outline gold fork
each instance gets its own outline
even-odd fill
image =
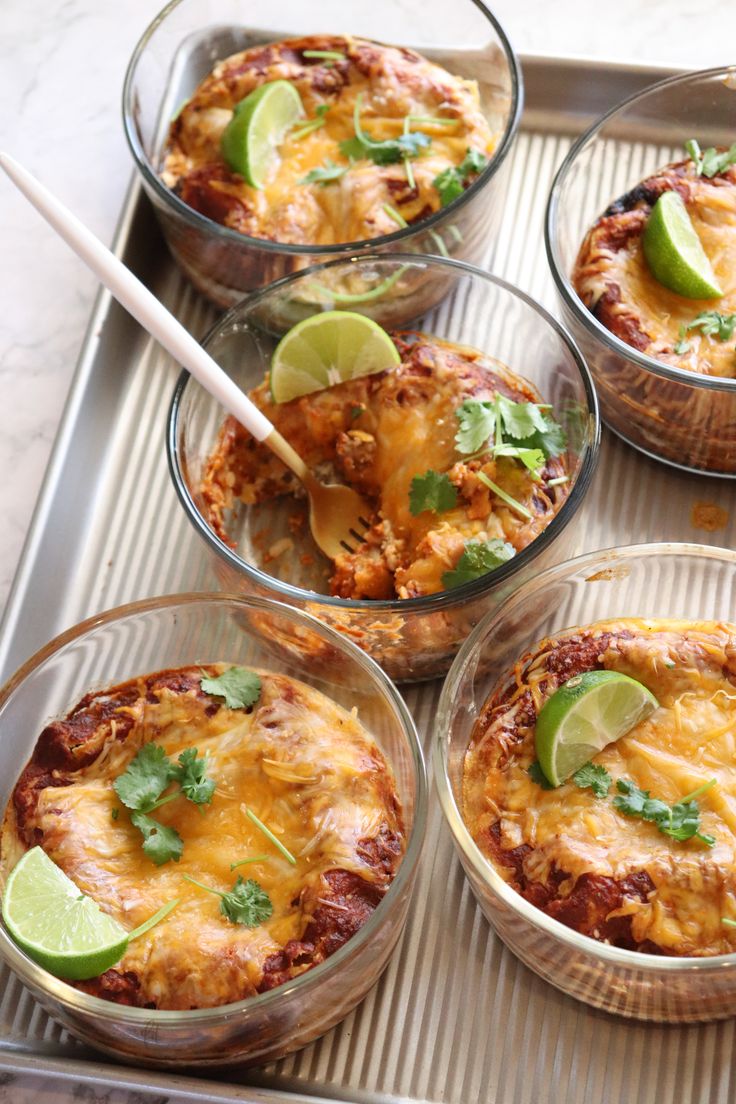
[[[271,449],[301,481],[308,493],[310,525],[315,542],[331,560],[344,551],[353,552],[357,543],[364,542],[363,532],[369,527],[372,510],[366,501],[352,489],[343,485],[321,483],[301,458],[270,422],[181,324],[116,256],[101,243],[84,224],[12,157],[0,152],[0,165],[19,189],[116,298],[159,343],[257,439]]]

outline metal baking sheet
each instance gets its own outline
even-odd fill
[[[406,931],[380,984],[342,1024],[305,1051],[258,1071],[191,1077],[128,1069],[96,1056],[55,1025],[7,970],[0,974],[0,1069],[33,1071],[80,1082],[165,1092],[188,1100],[286,1104],[300,1100],[396,1104],[417,1101],[472,1104],[727,1104],[736,1095],[736,1074],[732,1066],[736,1021],[678,1028],[633,1023],[595,1012],[543,983],[505,949],[476,906],[435,806]],[[0,671],[4,677],[54,634],[98,610],[146,596],[216,586],[203,547],[183,516],[167,473],[164,449],[165,418],[178,369],[104,292],[99,295],[0,635]],[[499,238],[487,265],[555,309],[552,285],[544,257],[542,223],[549,183],[571,140],[595,115],[669,71],[542,58],[525,58],[527,105],[521,134],[512,153],[507,205]],[[577,522],[578,552],[636,541],[685,540],[733,547],[736,536],[732,483],[676,473],[639,455],[606,432],[594,486]],[[116,251],[197,336],[201,336],[215,316],[175,273],[137,184],[131,186],[116,238]],[[408,688],[405,696],[427,741],[440,685]],[[726,527],[711,531],[701,528],[710,504],[729,511]],[[616,193],[614,177],[601,183],[603,200]],[[645,163],[653,148],[632,146],[632,155]]]

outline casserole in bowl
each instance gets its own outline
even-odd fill
[[[421,845],[426,806],[422,758],[412,721],[391,683],[359,650],[311,618],[272,603],[208,595],[183,595],[131,604],[85,622],[48,644],[11,679],[0,695],[0,722],[5,733],[6,818],[2,848],[3,877],[32,843],[43,847],[80,889],[128,930],[161,904],[161,894],[177,904],[153,929],[131,941],[117,968],[70,983],[49,973],[22,951],[4,926],[0,932],[0,953],[51,1015],[80,1038],[119,1057],[160,1066],[262,1063],[306,1044],[337,1022],[362,998],[382,971],[403,924]],[[140,752],[147,748],[174,764],[197,750],[215,787],[198,809],[175,789],[154,806],[134,801],[120,780],[140,772]],[[233,666],[258,673],[261,687],[251,702],[222,701],[217,679]],[[256,899],[258,914],[228,915],[207,888],[220,892],[242,880]],[[330,654],[329,670],[312,662],[315,640]]]
[[[547,254],[562,306],[563,317],[581,347],[595,379],[604,420],[622,438],[651,457],[689,471],[731,477],[736,473],[736,356],[729,319],[734,301],[735,256],[733,234],[736,187],[733,169],[725,162],[721,167],[690,158],[685,146],[695,139],[702,151],[727,152],[734,141],[733,118],[736,93],[732,69],[722,68],[670,78],[644,90],[613,109],[572,145],[555,178],[547,209],[545,236]],[[660,285],[642,254],[643,231],[659,197],[666,191],[681,196],[697,232],[718,273],[724,295],[692,298]],[[599,184],[610,163],[615,166],[615,193],[602,193]],[[715,314],[724,317],[725,328],[713,323]]]
[[[300,518],[298,502],[281,494],[290,486],[265,455],[251,448],[250,441],[220,409],[187,375],[182,376],[172,404],[168,441],[171,472],[185,511],[212,552],[215,569],[224,589],[279,595],[325,619],[365,648],[394,679],[415,680],[439,675],[480,615],[541,562],[565,553],[558,542],[579,506],[593,471],[598,440],[596,401],[585,367],[567,336],[539,306],[503,282],[457,262],[402,256],[367,258],[315,268],[251,296],[216,325],[204,342],[208,350],[243,389],[251,390],[310,463],[335,466],[337,481],[353,482],[368,499],[380,497],[380,508],[361,554],[335,562],[332,581]],[[397,321],[406,329],[394,336],[396,367],[282,404],[272,404],[264,380],[284,324],[314,318],[330,308],[361,312],[383,323]],[[516,410],[533,401],[537,417],[555,422],[561,443],[533,476],[504,446],[491,467],[456,450],[459,415],[469,402],[485,418],[491,417],[497,393]],[[458,575],[456,568],[470,541],[503,553],[491,570]],[[412,496],[415,484],[431,471],[450,498],[425,510]],[[441,282],[449,294],[437,309],[419,289]],[[347,301],[329,289],[349,280],[364,290]]]
[[[732,757],[718,742],[718,727],[729,732],[732,678],[736,557],[731,551],[700,546],[663,544],[628,547],[590,554],[548,570],[522,588],[475,630],[458,655],[442,692],[434,744],[436,783],[455,846],[481,908],[505,943],[533,970],[565,992],[602,1009],[637,1018],[675,1023],[732,1016],[736,1003],[736,959],[731,952],[730,903],[733,892],[733,842],[726,809],[733,780]],[[658,706],[647,720],[591,758],[603,785],[596,794],[579,779],[545,790],[530,769],[534,755],[534,731],[543,704],[560,684],[591,670],[615,671],[639,679],[658,696]],[[684,779],[709,774],[693,810],[693,831],[667,835],[654,819],[671,831],[676,820],[663,815],[692,796]],[[628,796],[645,793],[659,802],[637,815]],[[478,815],[477,796],[486,790],[485,819]]]
[[[219,306],[233,306],[243,293],[320,260],[368,252],[401,249],[479,259],[500,218],[503,164],[519,122],[522,100],[521,69],[502,29],[480,0],[468,0],[438,23],[428,23],[419,4],[399,10],[387,1],[355,11],[349,27],[340,5],[320,6],[318,26],[313,11],[284,0],[259,15],[236,0],[219,0],[215,20],[207,0],[174,0],[152,23],[133,53],[124,87],[124,120],[130,148],[174,258],[195,286]],[[220,137],[237,107],[253,92],[279,81],[296,89],[294,126],[275,145],[283,154],[272,174],[251,176],[248,165],[226,163],[219,150]],[[449,170],[453,177],[451,189],[434,186]],[[375,143],[405,143],[389,151]],[[368,141],[356,151],[359,130]]]

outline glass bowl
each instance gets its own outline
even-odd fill
[[[273,602],[212,594],[191,594],[156,598],[127,605],[96,616],[63,633],[26,662],[0,691],[0,797],[3,809],[48,719],[66,714],[89,689],[106,687],[148,672],[214,660],[247,664],[300,679],[349,710],[357,707],[363,724],[376,740],[393,769],[405,819],[406,849],[401,865],[383,900],[359,931],[323,963],[275,989],[236,1003],[193,1011],[160,1011],[120,1005],[82,992],[50,974],[24,954],[0,924],[0,956],[53,1018],[84,1042],[127,1061],[172,1068],[265,1063],[306,1045],[340,1021],[367,993],[385,967],[404,925],[421,849],[427,810],[425,768],[415,726],[402,698],[381,671],[359,648],[310,616]],[[314,663],[315,649],[330,661]]]
[[[736,68],[720,68],[667,79],[630,98],[604,116],[574,143],[555,177],[547,208],[545,235],[547,254],[561,303],[562,314],[590,366],[598,391],[603,419],[615,433],[648,456],[684,470],[734,478],[736,474],[736,380],[705,376],[662,363],[631,347],[602,325],[579,299],[570,279],[584,235],[611,202],[667,163],[685,158],[684,142],[695,136],[703,148],[710,145],[731,147],[736,107]]]
[[[244,293],[318,261],[369,252],[402,250],[450,255],[478,262],[495,235],[502,208],[506,157],[519,123],[523,98],[520,64],[496,19],[480,0],[462,0],[429,18],[421,0],[408,0],[400,5],[388,0],[353,6],[348,16],[341,0],[325,0],[317,7],[294,0],[276,0],[263,8],[241,0],[173,0],[153,21],[134,50],[126,75],[123,94],[123,115],[126,135],[145,190],[151,201],[174,259],[197,289],[220,307],[232,307]],[[372,40],[410,46],[458,76],[478,81],[484,113],[500,139],[487,167],[461,197],[420,223],[374,239],[331,246],[282,244],[248,236],[214,222],[183,203],[159,178],[158,168],[170,120],[212,68],[215,61],[254,45],[302,34],[325,33],[333,30]]]
[[[547,635],[603,619],[629,616],[736,620],[736,554],[730,550],[690,544],[664,543],[616,548],[592,553],[549,569],[522,586],[500,609],[486,617],[464,644],[449,673],[439,703],[433,746],[434,775],[443,812],[452,834],[455,848],[481,909],[503,941],[532,971],[564,992],[595,1007],[628,1017],[672,1023],[706,1021],[736,1014],[736,955],[671,958],[616,948],[577,933],[530,904],[504,881],[473,841],[460,814],[463,763],[472,728],[489,694],[522,654]]]
[[[317,591],[314,578],[300,579],[299,547],[290,555],[268,561],[260,537],[267,526],[271,543],[287,537],[294,504],[271,509],[237,506],[227,533],[242,551],[236,552],[216,535],[206,520],[200,485],[204,464],[215,443],[225,411],[185,371],[180,378],[171,407],[168,431],[169,463],[176,490],[190,520],[208,547],[223,590],[276,597],[313,614],[359,643],[394,680],[411,681],[443,675],[461,642],[481,616],[544,566],[569,556],[575,528],[570,524],[582,502],[595,468],[599,439],[596,397],[587,369],[570,337],[542,308],[522,292],[475,268],[448,260],[397,255],[391,259],[372,257],[314,267],[250,296],[216,323],[203,342],[206,349],[244,391],[261,382],[280,334],[295,321],[323,309],[357,309],[383,324],[415,329],[482,350],[531,382],[567,431],[571,491],[552,521],[530,545],[492,573],[448,591],[406,600],[358,600],[337,598]],[[360,304],[330,299],[326,288],[349,281],[387,291]],[[315,287],[325,291],[319,306],[315,305]]]

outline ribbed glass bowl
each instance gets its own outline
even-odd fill
[[[302,680],[349,711],[356,707],[362,723],[381,748],[393,770],[405,821],[406,849],[396,877],[372,916],[339,950],[315,968],[274,989],[244,1001],[202,1010],[160,1011],[119,1005],[84,993],[46,972],[17,946],[0,923],[0,956],[51,1016],[82,1041],[128,1062],[172,1068],[266,1063],[308,1044],[344,1018],[378,980],[403,929],[421,850],[427,811],[426,779],[421,748],[412,718],[395,688],[376,665],[352,643],[308,615],[273,602],[212,594],[189,594],[150,599],[105,612],[60,635],[26,662],[0,691],[0,799],[3,810],[41,732],[50,719],[65,715],[87,692],[158,670],[215,661],[243,664]]]
[[[692,73],[665,80],[632,97],[605,115],[573,144],[555,178],[548,203],[545,232],[547,254],[562,306],[562,315],[591,368],[599,396],[603,420],[625,441],[654,459],[688,471],[736,478],[736,380],[702,375],[659,362],[622,341],[598,321],[577,296],[570,279],[584,235],[610,203],[667,163],[685,158],[684,142],[696,137],[703,149],[710,145],[731,147],[736,115],[736,67]],[[693,316],[701,308],[693,300]]]
[[[206,462],[216,442],[225,411],[185,372],[179,380],[171,407],[168,434],[169,461],[173,480],[184,510],[211,553],[213,565],[223,590],[276,597],[313,614],[359,643],[394,680],[413,681],[443,675],[457,649],[481,616],[544,566],[568,556],[578,535],[572,522],[584,498],[594,470],[599,440],[597,404],[588,370],[569,336],[542,308],[522,292],[476,268],[446,260],[398,254],[391,259],[372,257],[314,267],[250,296],[216,323],[204,340],[205,348],[244,391],[261,383],[280,335],[297,320],[327,309],[359,310],[387,327],[417,330],[484,351],[532,383],[567,432],[571,492],[545,530],[512,560],[479,579],[441,593],[403,600],[356,600],[333,597],[316,589],[327,585],[323,573],[301,568],[300,553],[309,552],[319,567],[324,561],[308,536],[290,539],[293,499],[254,507],[238,504],[228,522],[228,534],[237,551],[220,539],[205,520],[201,481]],[[328,288],[347,284],[367,290],[368,300],[360,303],[331,299]],[[294,546],[288,555],[268,559],[269,549],[281,539]],[[385,292],[371,299],[370,288],[387,288]]]
[[[248,0],[174,0],[153,20],[133,52],[124,83],[123,112],[125,131],[133,157],[173,257],[196,288],[221,308],[233,306],[245,292],[320,261],[377,251],[449,254],[463,260],[478,261],[496,232],[503,205],[506,156],[518,128],[523,98],[520,65],[502,28],[481,0],[460,0],[429,17],[421,0],[376,0],[346,9],[343,0],[322,0],[317,6],[298,0],[274,0],[263,6]],[[214,222],[183,203],[159,178],[159,167],[170,120],[218,60],[257,44],[307,34],[347,33],[378,42],[412,47],[456,75],[478,81],[483,110],[499,142],[488,166],[462,196],[421,223],[375,239],[326,247],[319,245],[290,245],[248,236]]]
[[[463,645],[447,677],[439,704],[433,744],[434,775],[440,802],[460,860],[481,909],[503,941],[532,971],[564,992],[595,1007],[628,1017],[671,1023],[696,1022],[728,1017],[736,1014],[736,955],[673,958],[619,949],[582,935],[545,914],[512,889],[475,844],[462,818],[462,777],[465,755],[475,723],[486,699],[523,653],[548,635],[608,618],[633,617],[736,620],[736,552],[699,545],[664,543],[617,548],[588,554],[545,571],[521,587],[496,612],[486,617]]]

